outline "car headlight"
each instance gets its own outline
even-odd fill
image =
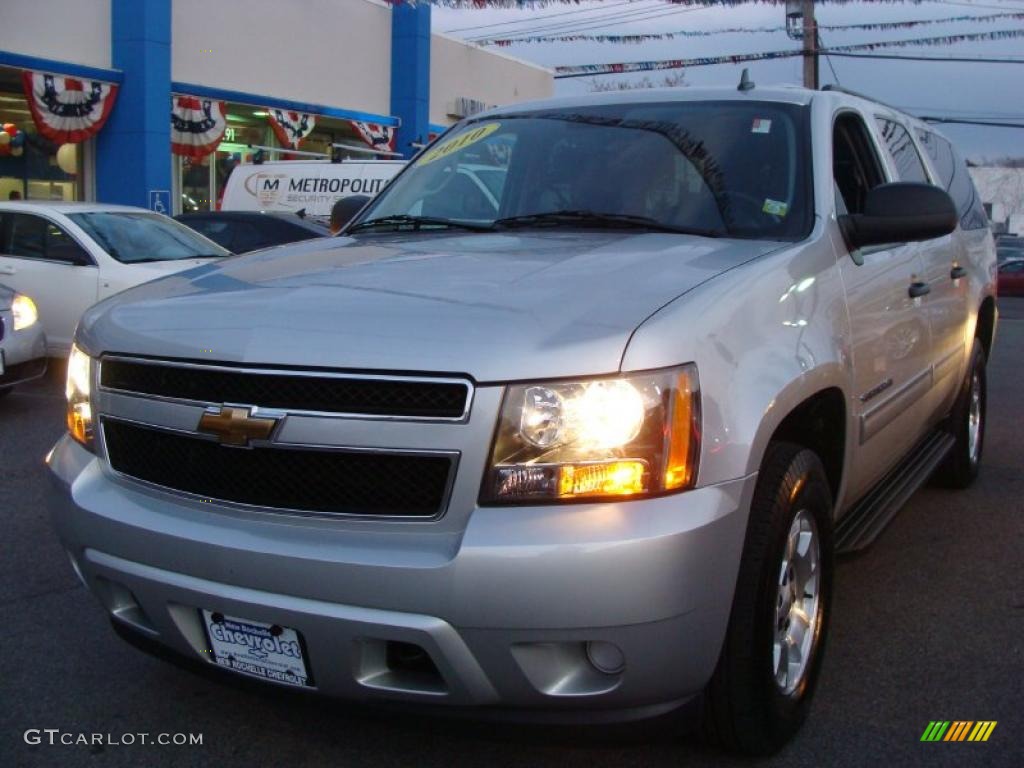
[[[682,490],[692,487],[696,479],[700,432],[700,400],[696,367],[691,364],[666,370],[597,379],[510,385],[506,391],[480,500],[486,504],[640,496]]]
[[[14,330],[19,331],[30,327],[36,323],[38,319],[38,311],[36,305],[32,299],[28,296],[20,294],[16,294],[13,300],[11,308],[14,321]]]
[[[73,343],[68,361],[66,385],[65,391],[67,402],[66,422],[68,431],[74,439],[93,451],[93,422],[90,399],[92,368],[92,359]]]

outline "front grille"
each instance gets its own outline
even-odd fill
[[[286,410],[413,418],[458,419],[465,415],[470,387],[466,382],[438,381],[348,376],[341,374],[278,372],[274,371],[160,364],[115,359],[103,359],[99,382],[105,388],[133,393],[217,404],[232,403]]]
[[[224,447],[213,441],[104,418],[103,431],[109,461],[114,470],[137,479],[204,498],[289,510],[350,515],[432,517],[442,513],[453,464],[452,457],[273,447],[241,448]]]

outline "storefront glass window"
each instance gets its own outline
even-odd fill
[[[60,146],[38,134],[21,87],[19,70],[0,67],[0,129],[11,123],[24,138],[14,142],[0,138],[6,146],[0,153],[0,200],[24,199],[37,200],[71,201],[84,199],[83,157],[89,143]]]
[[[174,164],[180,198],[176,210],[183,212],[218,210],[228,178],[236,165],[254,162],[255,147],[281,147],[267,120],[267,112],[255,106],[227,103],[227,128],[223,139],[215,152],[199,160],[175,155]],[[347,121],[319,116],[315,130],[302,142],[301,151],[319,153],[326,159],[332,155],[332,144],[341,144],[356,148],[351,151],[340,149],[339,157],[364,160],[370,159],[372,155],[358,150],[366,145]],[[282,147],[282,152],[264,151],[264,160],[271,161],[293,159],[316,159],[305,156],[290,156]]]

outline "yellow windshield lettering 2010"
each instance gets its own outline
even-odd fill
[[[423,165],[448,156],[483,139],[492,134],[500,128],[500,123],[494,122],[476,127],[461,133],[438,146],[427,151],[420,160],[418,164]]]

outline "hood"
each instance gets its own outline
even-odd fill
[[[93,354],[112,352],[199,360],[388,371],[466,374],[481,382],[588,375],[616,372],[632,331],[658,308],[720,273],[779,247],[779,243],[694,237],[675,234],[623,232],[560,232],[416,234],[314,240],[208,264],[129,290],[94,307],[83,318],[79,341]]]

